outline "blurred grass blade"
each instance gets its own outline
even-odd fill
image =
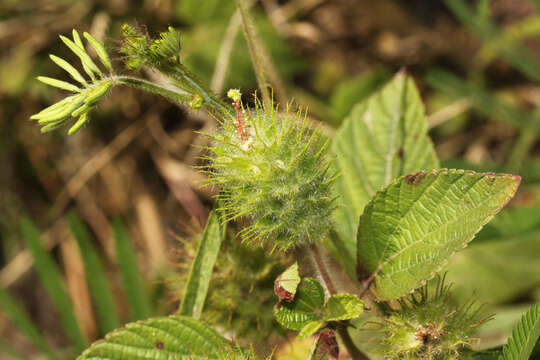
[[[4,310],[15,326],[25,335],[30,339],[32,343],[44,353],[47,354],[48,359],[54,359],[51,349],[42,335],[25,311],[23,310],[6,290],[0,288],[0,309]],[[1,349],[6,348],[0,343],[0,348]],[[9,347],[9,343],[5,345]]]
[[[87,345],[75,317],[71,300],[65,289],[62,277],[59,269],[50,255],[40,242],[40,235],[38,230],[28,217],[24,217],[20,223],[21,232],[27,248],[30,250],[34,259],[36,270],[52,301],[60,318],[64,330],[73,343],[77,351],[82,351]]]
[[[150,306],[147,292],[146,292],[139,268],[136,253],[130,238],[124,225],[118,218],[113,222],[114,236],[115,236],[117,260],[121,270],[127,297],[130,303],[131,309],[131,318],[135,320],[147,319],[150,315]]]
[[[447,5],[457,18],[473,32],[500,54],[503,58],[527,76],[537,81],[540,81],[540,63],[532,53],[520,43],[508,37],[504,37],[502,32],[494,25],[485,6],[479,6],[478,12],[474,13],[464,0],[444,0]]]
[[[99,323],[102,334],[108,333],[121,325],[116,307],[113,294],[109,284],[101,261],[97,251],[92,243],[92,238],[84,224],[75,212],[71,212],[68,217],[70,229],[80,248],[84,264],[86,275],[92,298],[95,304],[97,315],[99,319]]]
[[[13,349],[12,344],[0,338],[0,354],[3,356],[7,356],[7,359],[28,360],[30,360],[30,358],[18,352],[17,350]],[[50,359],[55,359],[51,356],[49,356]],[[1,358],[4,359],[4,357]]]
[[[201,238],[198,250],[194,260],[192,263],[188,281],[185,288],[183,298],[180,306],[179,315],[191,316],[196,319],[200,318],[206,297],[214,265],[223,239],[225,235],[226,226],[221,224],[219,217],[214,210],[210,215],[207,223]]]
[[[467,98],[475,109],[483,114],[513,126],[520,129],[530,131],[530,125],[538,121],[536,117],[518,108],[500,101],[484,89],[476,85],[471,84],[445,71],[438,70],[429,71],[425,79],[428,84],[453,98]],[[538,129],[535,130],[538,134]]]

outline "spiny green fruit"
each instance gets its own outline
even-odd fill
[[[488,319],[479,317],[480,306],[476,306],[474,300],[459,308],[452,303],[450,292],[450,286],[444,284],[444,279],[438,278],[433,294],[429,295],[429,285],[424,286],[409,296],[399,301],[399,309],[390,310],[389,314],[379,323],[380,331],[384,334],[382,338],[377,339],[381,346],[387,359],[424,359],[437,360],[456,359],[467,353],[471,344],[475,339],[473,335],[475,329]]]
[[[229,95],[233,99],[237,114],[220,120],[221,128],[214,134],[206,134],[214,140],[214,145],[208,149],[213,153],[207,159],[212,163],[207,170],[211,184],[219,185],[221,190],[219,196],[227,221],[238,218],[246,218],[250,224],[239,233],[242,239],[249,242],[272,240],[272,251],[276,248],[286,250],[294,246],[319,240],[325,236],[331,227],[329,216],[334,207],[333,200],[330,193],[330,186],[336,175],[329,169],[330,161],[325,152],[329,141],[312,127],[305,112],[292,110],[290,105],[283,114],[277,107],[265,108],[257,100],[254,112],[244,110],[240,102],[240,94],[236,91],[230,91]]]

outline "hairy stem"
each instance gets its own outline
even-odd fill
[[[115,79],[117,84],[127,85],[128,86],[146,91],[159,95],[171,100],[174,102],[183,103],[189,102],[191,100],[191,96],[186,92],[180,92],[173,89],[162,86],[153,82],[138,78],[125,76],[116,76]]]
[[[253,64],[258,84],[262,95],[263,103],[268,110],[271,106],[272,102],[267,86],[263,64],[264,60],[261,55],[256,32],[243,0],[237,0],[238,9],[241,15],[243,28]]]
[[[352,359],[357,360],[369,360],[369,359],[354,343],[346,327],[340,327],[337,331],[344,345]]]

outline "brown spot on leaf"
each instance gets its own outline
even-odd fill
[[[407,184],[415,186],[419,185],[422,181],[425,175],[426,174],[422,171],[420,171],[414,174],[409,174],[405,176],[405,180],[407,183]]]
[[[160,350],[163,350],[164,348],[164,344],[163,342],[158,340],[155,344],[155,347]]]
[[[405,149],[401,148],[399,149],[397,154],[399,158],[403,158],[405,154],[404,150]]]

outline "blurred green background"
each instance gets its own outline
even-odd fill
[[[68,60],[74,58],[57,36],[70,33],[73,28],[89,32],[106,44],[118,70],[122,69],[119,47],[120,25],[125,22],[143,27],[152,36],[172,25],[182,31],[182,62],[222,96],[232,86],[248,94],[257,88],[246,44],[235,19],[235,0],[161,0],[29,1],[3,0],[0,4],[0,276],[0,342],[0,358],[41,356],[51,347],[55,358],[70,358],[87,342],[97,339],[116,325],[153,314],[168,314],[175,310],[199,233],[209,214],[215,189],[199,187],[201,176],[193,168],[200,150],[191,144],[203,144],[196,131],[213,127],[213,120],[201,111],[191,112],[150,95],[119,87],[101,104],[87,127],[69,138],[61,130],[43,135],[29,116],[62,98],[63,94],[34,80],[40,74],[67,80],[65,74],[47,58],[51,52]],[[498,316],[481,329],[481,348],[492,347],[504,342],[510,328],[530,303],[540,301],[540,80],[540,0],[441,1],[423,0],[257,0],[252,6],[257,29],[289,99],[309,108],[311,115],[332,128],[340,125],[354,104],[370,95],[402,67],[415,78],[424,99],[432,137],[443,166],[520,174],[524,178],[518,194],[508,207],[483,230],[466,250],[456,255],[447,268],[458,300],[474,296]],[[239,337],[256,342],[263,353],[276,346],[282,359],[291,359],[302,344],[288,344],[288,335],[272,320],[272,282],[287,261],[239,246],[231,237],[226,245],[230,251],[220,257],[208,303],[206,321],[233,327]]]

